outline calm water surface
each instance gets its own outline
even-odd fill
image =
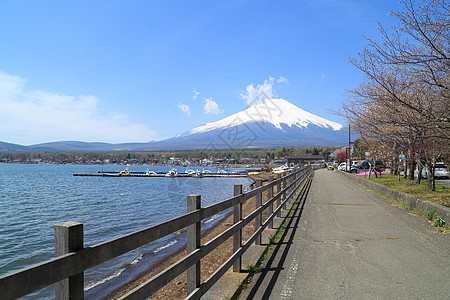
[[[96,173],[101,170],[123,171],[126,166],[42,165],[0,164],[0,276],[53,257],[54,224],[69,221],[84,223],[84,246],[90,246],[149,226],[186,213],[186,195],[191,194],[202,194],[202,207],[233,197],[233,184],[243,184],[245,189],[252,183],[249,178],[190,178],[88,177],[73,176],[74,173]],[[171,252],[183,243],[183,234],[178,234],[155,242],[85,272],[85,292],[87,298],[95,299],[105,295],[108,291],[130,279],[157,259]],[[53,286],[23,298],[32,299],[53,298]],[[130,166],[129,171],[144,171],[148,168],[154,171],[168,171],[172,167]],[[183,172],[186,168],[179,168],[179,172]],[[215,172],[217,168],[207,168]]]

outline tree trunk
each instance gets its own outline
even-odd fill
[[[396,175],[395,172],[396,171],[395,164],[395,158],[392,158],[391,162],[390,175]]]
[[[410,172],[409,173],[409,177],[408,179],[412,181],[414,180],[414,175],[415,171],[416,163],[414,159],[410,159],[409,161],[410,165],[409,168]]]
[[[408,159],[407,161],[405,156],[404,165],[403,163],[404,167],[404,179],[407,179],[408,163]]]
[[[427,166],[428,175],[427,178],[428,183],[428,187],[431,191],[435,191],[435,187],[434,172],[434,167],[430,162]]]

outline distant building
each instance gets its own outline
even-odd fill
[[[324,158],[320,155],[301,155],[297,156],[285,156],[286,162],[289,167],[292,167],[296,165],[300,165],[300,166],[308,164],[315,164],[320,163],[324,161]]]

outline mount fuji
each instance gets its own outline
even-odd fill
[[[226,149],[261,148],[283,146],[293,147],[298,146],[339,146],[347,143],[348,137],[341,124],[324,119],[303,110],[283,99],[266,99],[258,104],[218,121],[202,125],[180,135],[164,140],[145,143],[123,143],[119,144],[99,143],[90,143],[75,141],[64,141],[25,146],[0,142],[0,150],[9,151],[137,151],[168,150],[203,150]]]
[[[172,138],[150,144],[149,146],[154,149],[206,149],[210,150],[219,149],[260,148],[279,146],[315,146],[324,145],[335,146],[347,144],[348,136],[341,124],[324,119],[301,109],[284,99],[266,99],[260,103],[216,122],[208,123]]]

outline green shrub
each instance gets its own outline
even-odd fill
[[[444,226],[446,222],[442,217],[438,216],[434,219],[434,223],[435,227],[442,227]]]

